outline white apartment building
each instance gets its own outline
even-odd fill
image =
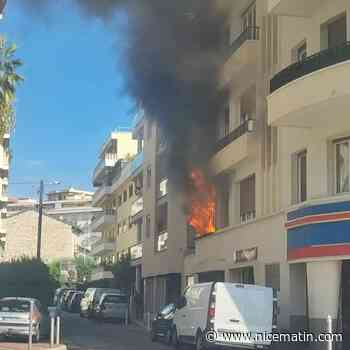
[[[224,33],[230,33],[225,50],[225,57],[218,83],[218,89],[226,92],[227,99],[218,118],[217,145],[210,162],[213,172],[221,185],[217,187],[216,233],[196,237],[194,249],[187,228],[185,215],[181,207],[182,199],[166,180],[162,165],[162,147],[157,126],[147,118],[136,124],[136,130],[145,130],[144,145],[144,204],[145,232],[143,246],[142,275],[144,280],[145,312],[157,312],[162,305],[173,300],[187,284],[199,281],[228,281],[271,286],[279,291],[279,328],[284,329],[308,329],[314,331],[326,330],[326,315],[331,315],[337,325],[341,314],[344,329],[349,329],[350,315],[348,304],[350,272],[350,240],[348,236],[350,212],[349,180],[350,172],[350,121],[347,115],[350,108],[349,90],[350,64],[350,5],[348,1],[312,0],[306,1],[278,0],[232,1],[231,15],[227,23],[223,23]]]
[[[4,249],[6,241],[6,228],[3,220],[6,216],[8,197],[8,183],[10,156],[9,146],[10,138],[10,134],[5,134],[0,144],[0,262],[4,255]]]
[[[118,235],[123,232],[129,237],[129,230],[134,229],[131,221],[130,212],[134,197],[134,187],[131,188],[132,182],[131,178],[133,171],[139,169],[142,162],[142,158],[136,156],[138,152],[138,145],[131,132],[119,132],[111,133],[101,150],[99,156],[99,163],[95,169],[93,176],[93,184],[97,189],[93,198],[93,206],[102,208],[102,212],[95,217],[91,225],[91,231],[100,231],[102,234],[102,238],[93,245],[91,253],[96,259],[99,265],[97,269],[93,272],[92,280],[109,280],[113,277],[107,266],[117,261],[118,256],[129,249],[126,243],[118,245]],[[131,237],[130,238],[130,244],[136,244]],[[136,164],[139,160],[141,162],[137,167]]]

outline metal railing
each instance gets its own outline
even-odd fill
[[[255,26],[250,26],[252,27],[248,27],[233,41],[228,49],[227,58],[228,58],[240,48],[246,41],[251,40],[259,40],[260,28]]]
[[[288,83],[301,77],[326,67],[331,66],[336,64],[350,59],[350,40],[342,45],[335,47],[323,50],[289,66],[278,73],[271,79],[270,84],[270,94]]]
[[[117,214],[117,210],[115,209],[104,209],[102,212],[98,213],[94,216],[93,221],[94,222],[98,221],[100,219],[105,216],[116,216]]]
[[[218,152],[231,143],[249,131],[249,120],[247,120],[227,135],[218,141],[216,145],[215,146],[214,153]]]

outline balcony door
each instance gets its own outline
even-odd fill
[[[321,45],[323,49],[331,48],[339,46],[344,44],[347,40],[347,21],[346,14],[342,14],[330,20],[321,26]]]

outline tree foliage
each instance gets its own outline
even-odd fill
[[[47,306],[51,304],[55,289],[59,286],[50,274],[49,267],[40,260],[27,258],[22,258],[20,259],[9,262],[0,263],[0,297],[31,297],[39,299],[44,306]]]
[[[77,256],[74,260],[74,265],[76,270],[77,278],[77,282],[82,283],[84,283],[90,280],[92,272],[96,265],[95,261],[91,257]]]
[[[135,277],[134,269],[131,264],[131,260],[130,255],[125,255],[120,258],[118,262],[115,263],[112,267],[112,272],[115,280],[115,284],[117,288],[126,290],[130,291],[134,283]]]
[[[22,61],[14,57],[17,49],[16,45],[14,44],[7,45],[6,41],[2,37],[0,44],[0,140],[3,138],[4,134],[10,132],[10,131],[14,124],[15,116],[13,104],[15,98],[17,85],[24,80],[16,71],[22,66]]]
[[[62,273],[61,267],[61,263],[58,261],[54,261],[48,265],[49,267],[49,272],[51,276],[58,285],[62,286],[64,282],[64,276]]]

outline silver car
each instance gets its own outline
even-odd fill
[[[47,335],[49,330],[48,316],[37,299],[17,297],[0,298],[0,335],[7,337],[11,337],[20,336],[29,337],[30,302],[33,302],[33,313],[32,317],[33,323],[33,341],[39,342],[42,335]]]
[[[101,320],[113,319],[118,320],[125,320],[127,316],[128,312],[128,297],[126,294],[104,293],[101,298],[96,308],[97,318]]]

